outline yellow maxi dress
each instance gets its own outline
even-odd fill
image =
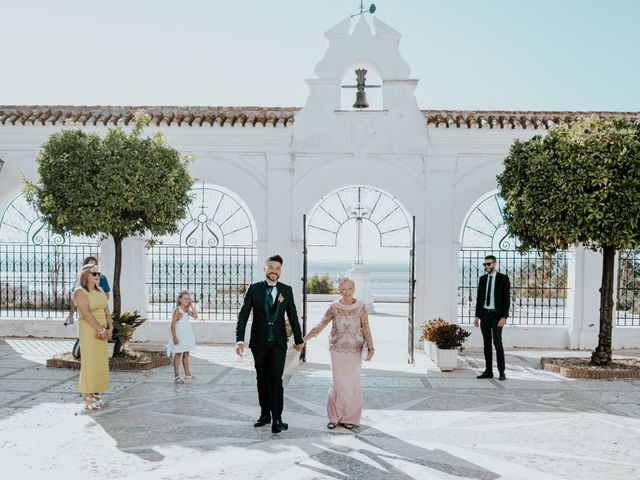
[[[109,362],[107,341],[96,338],[96,329],[86,322],[79,311],[79,332],[81,356],[81,365],[78,389],[81,393],[86,394],[104,392],[109,389]],[[107,304],[107,295],[101,290],[97,289],[90,291],[78,288],[88,297],[90,313],[100,325],[106,328],[108,324],[104,310]]]

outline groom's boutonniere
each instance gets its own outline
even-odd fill
[[[277,298],[278,302],[280,302],[280,303],[284,301],[284,296],[281,294],[279,294]]]

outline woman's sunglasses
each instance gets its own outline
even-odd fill
[[[98,277],[102,274],[99,272],[90,272],[91,275],[95,277]]]

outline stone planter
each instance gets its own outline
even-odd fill
[[[436,363],[441,371],[453,371],[457,367],[458,353],[458,349],[440,349],[436,347]]]
[[[148,370],[159,367],[166,366],[171,364],[171,360],[164,351],[158,352],[146,351],[144,352],[134,352],[145,356],[136,360],[120,359],[109,359],[109,370]],[[70,353],[59,354],[51,358],[46,360],[46,366],[52,368],[59,368],[80,369],[81,364],[80,360],[74,359]]]
[[[430,341],[426,340],[424,341],[423,342],[423,347],[425,352],[431,361],[435,362],[436,360],[436,351],[437,349],[434,343]]]

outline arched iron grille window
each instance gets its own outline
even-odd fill
[[[361,219],[372,223],[377,229],[380,235],[380,247],[411,247],[411,227],[406,213],[398,201],[386,193],[374,188],[366,186],[350,186],[339,190],[323,198],[319,204],[313,211],[309,219],[308,232],[308,246],[336,246],[339,231],[343,225],[352,220]]]
[[[567,320],[568,271],[567,252],[561,251],[554,255],[533,251],[522,254],[517,251],[518,239],[508,234],[503,217],[504,201],[496,192],[481,199],[468,214],[461,232],[461,249],[459,255],[458,313],[460,323],[472,323],[475,316],[475,305],[478,279],[484,272],[482,265],[485,255],[495,255],[498,261],[498,270],[508,275],[511,282],[511,294],[512,298],[509,323],[519,325],[564,325]]]
[[[616,324],[619,326],[632,326],[636,327],[640,326],[640,251],[636,250],[626,250],[619,253],[618,262],[617,294],[616,311]]]
[[[23,193],[14,197],[2,213],[0,220],[0,316],[4,318],[24,317],[29,318],[45,318],[62,317],[67,314],[77,274],[85,257],[98,255],[100,250],[95,239],[73,236],[61,236],[52,233],[42,221],[40,213],[27,203]]]
[[[253,281],[256,265],[255,228],[247,210],[234,196],[220,188],[202,183],[191,189],[192,200],[185,217],[179,224],[178,234],[161,238],[148,252],[148,281],[151,318],[168,319],[172,314],[177,296],[183,290],[189,291],[196,302],[202,320],[235,320],[247,287]]]
[[[343,227],[352,228],[355,223],[356,235],[355,263],[365,263],[369,265],[371,284],[372,289],[380,288],[395,295],[407,295],[411,292],[407,279],[410,275],[409,254],[412,247],[412,226],[409,222],[409,218],[403,206],[392,196],[371,186],[354,185],[339,189],[323,197],[311,212],[307,225],[307,247],[337,247],[339,234]],[[367,257],[367,242],[371,241],[370,237],[365,238],[365,222],[374,227],[377,233],[376,237],[380,247],[407,248],[407,263],[400,261],[392,267],[393,271]],[[360,239],[359,229],[363,233]],[[319,271],[313,273],[318,275]]]

